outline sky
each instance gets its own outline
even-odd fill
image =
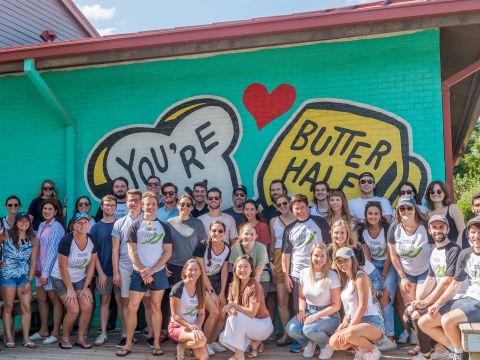
[[[184,26],[209,24],[219,22],[239,20],[278,15],[285,15],[302,12],[347,6],[376,1],[374,0],[73,0],[76,4],[101,34],[106,35],[171,28]]]

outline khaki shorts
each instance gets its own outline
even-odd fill
[[[275,284],[284,282],[284,276],[282,270],[282,252],[280,248],[275,248],[274,251],[274,264],[276,271],[277,274],[273,277],[273,281]],[[280,271],[280,275],[277,275],[278,273]]]

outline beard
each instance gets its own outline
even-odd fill
[[[447,238],[446,234],[440,234],[435,237],[432,236],[435,242],[439,243],[443,242]]]

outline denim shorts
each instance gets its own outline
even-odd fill
[[[50,278],[55,292],[58,297],[63,296],[67,294],[67,288],[63,280],[51,276]],[[76,292],[83,290],[85,283],[85,278],[77,282],[72,282],[73,287]]]
[[[28,277],[25,275],[23,275],[18,278],[8,278],[2,277],[1,280],[1,286],[2,286],[6,288],[17,288],[24,287],[28,281]]]
[[[480,301],[468,296],[467,296],[456,299],[453,299],[448,301],[438,310],[441,315],[447,314],[446,313],[457,309],[463,312],[466,316],[469,322],[480,322]]]
[[[406,273],[405,274],[411,284],[417,284],[419,285],[424,283],[426,279],[428,274],[428,270],[423,273],[419,275],[414,276]]]
[[[385,332],[384,320],[383,319],[380,315],[365,315],[367,316],[363,316],[361,320],[361,323],[368,323],[373,325],[380,329],[383,335]]]
[[[147,285],[144,283],[142,278],[139,272],[134,269],[132,273],[130,286],[129,291],[144,292],[148,290],[155,291],[159,291],[164,290],[170,287],[168,279],[165,268],[153,274],[153,282]]]

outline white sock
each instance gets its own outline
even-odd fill
[[[462,348],[458,349],[454,347],[454,352],[458,354],[462,354],[464,352]]]

